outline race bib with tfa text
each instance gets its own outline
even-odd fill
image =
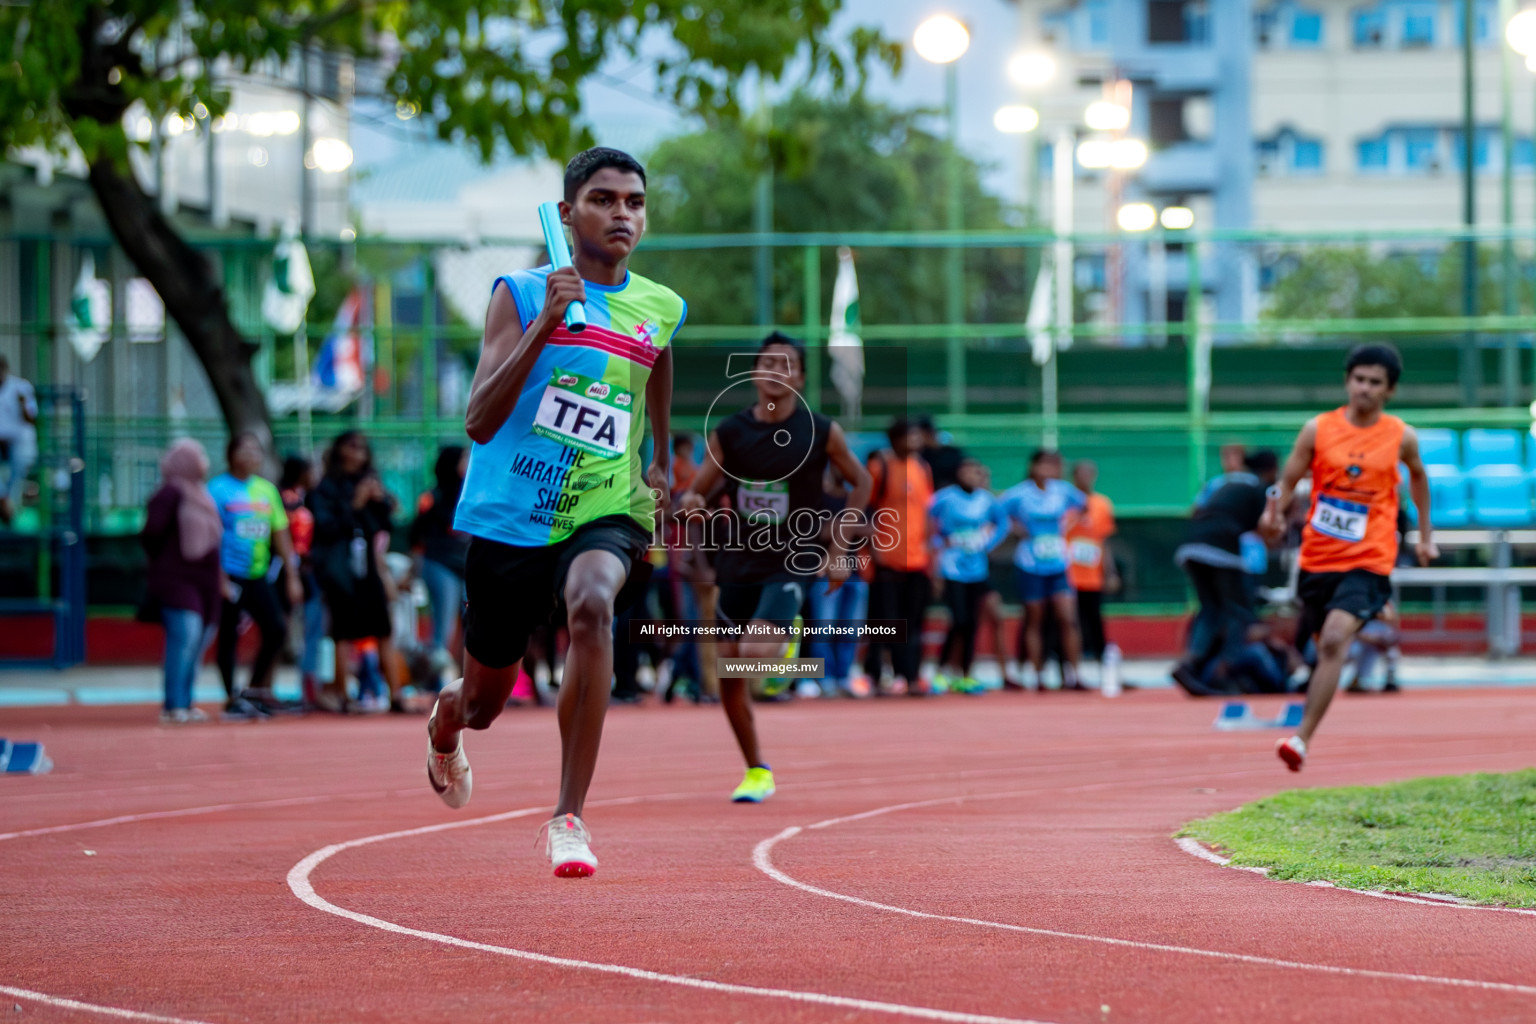
[[[541,398],[535,417],[533,433],[598,457],[612,459],[624,454],[630,428],[633,397],[631,393],[597,379],[556,368]]]
[[[1358,542],[1364,540],[1366,534],[1369,509],[1367,505],[1350,502],[1332,496],[1320,495],[1317,499],[1311,521],[1313,529],[1326,536],[1349,542]]]
[[[1049,563],[1062,560],[1065,552],[1065,546],[1062,537],[1054,535],[1046,535],[1033,538],[1031,550],[1033,556],[1037,561]]]
[[[739,513],[751,521],[763,523],[780,523],[788,517],[789,509],[788,482],[783,480],[766,482],[743,481],[738,488]]]

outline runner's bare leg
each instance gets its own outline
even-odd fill
[[[765,765],[758,740],[747,679],[741,678],[720,678],[721,703],[748,768]],[[782,658],[787,648],[788,633],[763,620],[752,620],[751,626],[775,630],[778,640],[771,633],[763,639],[733,642],[719,641],[717,645],[722,657],[766,660]]]
[[[433,748],[441,753],[452,753],[457,747],[460,732],[465,729],[484,730],[497,718],[505,707],[518,675],[521,659],[504,668],[492,668],[482,664],[466,651],[464,657],[465,675],[442,689],[437,699],[435,716],[429,723]]]
[[[557,704],[562,744],[562,768],[560,794],[556,817],[569,813],[580,816],[595,769],[606,711],[609,703],[613,670],[612,626],[615,600],[627,577],[623,560],[607,550],[587,550],[576,557],[570,568],[564,593],[570,642]]]
[[[1297,733],[1303,742],[1310,744],[1313,735],[1325,714],[1337,688],[1340,675],[1354,637],[1364,624],[1363,620],[1340,609],[1333,609],[1328,612],[1317,640],[1317,665],[1309,681],[1303,721]]]

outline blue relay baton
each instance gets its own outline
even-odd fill
[[[571,256],[560,217],[558,203],[547,202],[539,205],[538,212],[549,261],[554,270],[572,266]],[[587,325],[583,302],[571,302],[565,312],[566,327],[572,333],[581,333]]]

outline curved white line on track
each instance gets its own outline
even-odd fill
[[[780,843],[804,832],[911,809],[963,802],[971,797],[959,796],[891,805],[856,814],[824,820],[805,827],[792,826],[756,845],[753,854],[753,865],[771,879],[801,891],[871,909],[910,917],[1111,946],[1344,976],[1431,984],[1536,996],[1536,986],[1318,964],[1245,954],[1102,936],[921,911],[865,899],[815,886],[791,877],[772,863],[772,850]],[[1012,793],[976,794],[988,799],[1017,795]]]
[[[321,863],[346,850],[397,839],[483,825],[548,812],[547,806],[521,809],[485,817],[378,834],[325,847],[308,855],[291,869],[286,879],[290,889],[301,901],[314,908],[379,930],[454,946],[559,967],[590,971],[723,994],[751,996],[963,1024],[1046,1024],[1040,1021],[968,1013],[805,991],[736,984],[658,972],[622,965],[580,960],[473,941],[449,935],[412,928],[336,906],[317,894],[309,877]],[[590,806],[633,803],[666,797],[637,797],[593,802]]]
[[[1343,892],[1399,902],[1456,909],[1536,916],[1536,909],[1482,905],[1452,898],[1440,899],[1389,892],[1351,888],[1320,880],[1302,883],[1314,887],[1334,889]],[[1232,859],[1212,851],[1191,837],[1177,837],[1175,841],[1179,848],[1185,852],[1216,865],[1268,877],[1269,871],[1263,867],[1232,864]]]
[[[0,993],[18,999],[45,1004],[50,1006],[129,1020],[152,1022],[163,1024],[207,1024],[204,1022],[98,1005],[24,989],[0,985]]]

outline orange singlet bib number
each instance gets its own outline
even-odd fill
[[[1344,407],[1318,417],[1312,471],[1311,505],[1302,541],[1300,567],[1309,572],[1345,572],[1356,568],[1388,576],[1397,557],[1398,469],[1404,426],[1403,420],[1383,413],[1373,425],[1363,428],[1350,424]]]

